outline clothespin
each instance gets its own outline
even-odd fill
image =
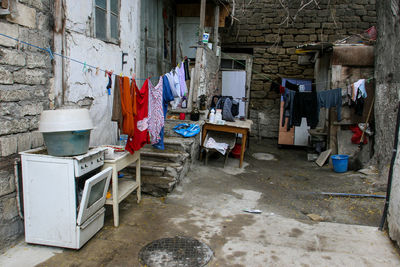
[[[83,69],[82,70],[83,72],[87,72],[88,68],[86,62],[84,62]]]
[[[21,44],[19,39],[17,42],[17,50],[20,50],[21,46],[20,48]]]
[[[132,75],[132,80],[135,80],[136,76],[136,74],[134,72]]]
[[[122,78],[123,77],[123,73],[121,72],[119,76]]]
[[[94,74],[98,75],[99,73],[99,67],[96,67],[96,73]]]
[[[49,47],[46,49],[49,54],[50,57],[53,61],[54,57],[53,52],[52,51],[50,47]]]
[[[367,83],[368,83],[373,79],[375,78],[371,77],[367,79]]]

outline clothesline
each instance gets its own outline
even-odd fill
[[[0,32],[0,36],[1,36],[17,41],[19,46],[20,43],[27,45],[46,52],[48,53],[51,59],[54,59],[54,56],[58,56],[62,58],[67,59],[73,62],[83,65],[83,70],[90,68],[95,70],[104,72],[106,74],[110,74],[117,77],[122,75],[120,74],[112,73],[111,71],[97,67],[93,65],[86,63],[86,61],[83,62],[79,60],[60,54],[52,51],[50,47],[46,48],[41,47],[21,40],[17,38],[1,33]],[[274,83],[276,83],[274,80],[267,75],[263,73],[258,72],[254,70],[252,70],[253,73],[257,75],[261,75],[262,76],[268,80]],[[247,66],[245,64],[225,53],[221,53],[224,55],[230,58],[237,63],[243,66]],[[159,79],[160,76],[156,77],[140,78],[135,78],[135,80],[145,80],[149,78],[152,79]],[[325,84],[328,82],[326,81],[322,82],[316,82],[312,83],[313,85],[320,84]],[[371,77],[366,79],[366,82],[369,83],[375,77]]]
[[[281,85],[275,81],[266,74],[252,70],[252,73],[256,75],[259,75],[268,80],[279,85]],[[234,58],[228,54],[222,52],[221,54],[228,57],[234,61],[235,62],[245,67],[247,66],[239,60],[235,58]],[[322,82],[316,82],[310,84],[312,85],[323,84],[327,84],[328,81],[324,81]],[[373,78],[375,77],[370,77],[365,79],[368,84]],[[278,77],[282,78],[281,76]]]
[[[110,74],[117,77],[121,75],[122,74],[117,74],[112,72],[109,70],[103,69],[87,63],[58,53],[52,51],[50,47],[46,48],[41,47],[21,40],[17,38],[1,33],[0,32],[0,36],[1,36],[17,41],[18,45],[22,43],[23,44],[30,46],[48,53],[51,59],[54,59],[54,56],[58,56],[62,58],[67,59],[73,62],[83,65],[83,71],[87,70],[88,68],[96,70],[96,72],[100,71],[105,73],[106,74]],[[135,78],[135,80],[140,80],[153,79],[157,78],[158,80],[160,76],[156,77],[140,78]]]

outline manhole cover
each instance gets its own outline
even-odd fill
[[[142,265],[149,267],[198,267],[205,266],[210,260],[213,255],[212,250],[205,244],[193,238],[177,236],[173,238],[165,238],[153,241],[141,249],[139,253],[139,260]]]

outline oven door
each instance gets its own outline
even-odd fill
[[[108,167],[87,180],[85,182],[82,197],[79,208],[77,219],[77,224],[81,225],[91,216],[104,206],[112,172],[112,168]]]

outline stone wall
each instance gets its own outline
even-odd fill
[[[397,109],[399,101],[400,83],[400,55],[397,48],[400,47],[400,1],[396,0],[388,1],[377,1],[378,23],[378,40],[376,48],[376,62],[375,75],[376,81],[375,120],[376,124],[375,151],[375,156],[378,166],[382,182],[386,181],[391,158],[394,140]],[[388,219],[390,237],[400,245],[400,168],[399,146],[394,168]]]
[[[291,1],[282,1],[283,4],[289,2],[288,9],[284,9],[278,0],[265,0],[253,1],[249,5],[247,1],[236,1],[234,24],[231,28],[227,26],[222,34],[222,48],[240,52],[244,49],[253,49],[254,58],[249,110],[251,119],[256,122],[260,112],[261,134],[265,137],[277,137],[278,133],[280,95],[270,91],[271,80],[275,80],[279,77],[303,79],[313,79],[314,75],[313,64],[305,65],[298,65],[298,57],[295,53],[296,46],[303,44],[315,42],[332,42],[346,37],[353,34],[361,33],[376,23],[375,0],[324,0],[318,1],[318,7],[313,3],[299,11],[301,1],[297,0]],[[291,18],[286,20],[288,12]],[[254,128],[258,127],[255,123]]]
[[[39,117],[42,110],[50,108],[54,104],[49,97],[52,85],[52,64],[48,54],[30,46],[22,45],[18,46],[16,41],[0,36],[0,158],[0,250],[14,242],[23,232],[23,223],[18,214],[14,179],[14,159],[18,157],[18,152],[43,145],[43,140],[41,134],[37,133]],[[41,47],[48,47],[52,45],[51,21],[51,9],[52,1],[46,0],[19,0],[11,14],[6,16],[0,16],[0,32]]]

